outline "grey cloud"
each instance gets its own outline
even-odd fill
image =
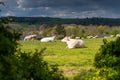
[[[93,6],[94,2],[90,0],[85,1],[83,0],[21,0],[23,1],[19,0],[18,1],[18,2],[21,1],[20,5],[22,5],[22,7],[62,7],[62,6],[66,7],[67,5],[67,7],[72,6],[82,6],[92,4]]]
[[[110,0],[4,0],[4,1],[6,4],[7,5],[3,8],[2,6],[3,12],[2,10],[2,15],[6,14],[5,13],[9,15],[12,14],[16,15],[17,16],[41,16],[58,17],[72,17],[70,18],[77,17],[95,17],[93,16],[98,17],[96,16],[107,17],[120,17],[120,16],[119,16],[120,12],[119,10],[120,6],[119,7],[120,0],[114,0],[116,1]]]

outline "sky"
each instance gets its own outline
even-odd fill
[[[120,0],[0,0],[0,1],[5,3],[5,6],[1,5],[0,4],[0,8],[2,11],[0,13],[1,16],[12,16],[29,17],[50,17],[67,18],[86,18],[97,17],[114,18],[120,18]]]

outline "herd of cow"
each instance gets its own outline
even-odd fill
[[[84,41],[83,40],[78,38],[76,39],[72,39],[69,37],[64,37],[61,41],[61,42],[65,42],[67,44],[67,48],[85,48],[86,47]],[[53,37],[48,37],[42,38],[41,37],[40,42],[54,42],[56,40],[56,36],[51,36]],[[37,35],[35,34],[33,35],[29,35],[24,37],[24,41],[31,40],[35,40],[37,37]],[[117,34],[116,37],[120,37],[120,34]]]
[[[70,37],[66,37],[62,39],[61,42],[65,42],[67,44],[67,48],[84,48],[85,46],[85,44],[83,40],[79,39],[71,39]],[[41,37],[40,42],[54,42],[56,38],[56,36],[51,36],[53,37],[48,37],[42,38]],[[24,37],[24,41],[31,40],[35,40],[37,35],[31,35]]]

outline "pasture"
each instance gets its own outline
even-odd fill
[[[85,43],[86,47],[87,48],[79,48],[73,49],[69,49],[66,47],[66,43],[64,43],[58,40],[55,42],[49,42],[43,43],[39,41],[20,41],[19,44],[20,42],[20,47],[22,51],[30,52],[31,51],[35,51],[35,49],[41,50],[42,48],[46,48],[46,50],[44,52],[44,60],[46,60],[49,64],[54,65],[54,64],[58,64],[59,69],[62,71],[63,71],[64,75],[68,77],[70,79],[68,80],[73,80],[74,77],[81,74],[81,75],[86,71],[92,71],[90,72],[94,71],[93,63],[94,57],[94,56],[98,51],[98,50],[103,43],[103,38],[98,38],[94,39],[83,39]],[[115,38],[107,38],[108,41],[115,40]]]

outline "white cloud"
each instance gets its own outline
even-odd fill
[[[84,11],[79,14],[84,18],[89,17],[99,17],[106,14],[106,11],[104,10],[95,10],[91,11]]]
[[[49,10],[51,8],[49,7],[45,7],[44,6],[45,10]]]
[[[17,0],[18,8],[22,8],[22,4],[24,3],[24,0]]]
[[[16,15],[12,12],[10,11],[4,14],[1,15],[5,16],[14,16]]]
[[[24,0],[17,0],[17,4],[20,4],[24,2]]]

